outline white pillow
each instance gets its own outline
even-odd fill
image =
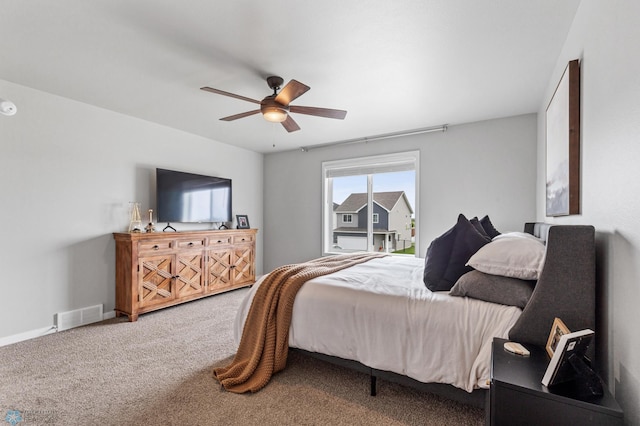
[[[525,238],[540,242],[540,243],[544,244],[544,240],[541,239],[531,234],[523,232],[507,232],[509,233],[505,233],[498,235],[491,240],[494,240],[508,238]]]
[[[466,264],[477,270],[488,274],[497,275],[528,280],[537,280],[543,267],[545,255],[545,245],[536,238],[529,238],[522,235],[516,235],[502,234],[501,238],[496,238],[478,250],[469,260]]]

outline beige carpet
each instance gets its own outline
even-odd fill
[[[378,379],[378,397],[368,396],[369,380],[367,375],[332,365],[298,353],[291,353],[287,368],[276,375],[266,387],[256,394],[240,395],[224,391],[212,376],[212,368],[228,363],[234,354],[232,323],[238,305],[247,290],[242,289],[140,316],[138,322],[130,323],[120,318],[62,332],[0,348],[0,423],[4,424],[7,415],[20,416],[25,424],[92,425],[431,425],[483,425],[484,411]]]

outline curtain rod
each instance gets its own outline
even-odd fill
[[[338,145],[345,145],[359,143],[368,143],[366,142],[381,140],[399,137],[434,132],[439,131],[446,132],[449,124],[442,124],[444,125],[430,127],[411,130],[378,135],[360,138],[339,141],[321,144],[299,147],[304,153],[314,149],[337,146]]]

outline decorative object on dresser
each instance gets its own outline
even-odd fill
[[[238,288],[252,285],[255,281],[255,244],[256,228],[243,230],[216,230],[167,233],[113,233],[116,243],[116,302],[115,311],[117,316],[127,315],[130,321],[136,321],[139,314],[144,313]]]
[[[236,215],[237,223],[237,229],[249,229],[250,227],[248,217],[247,215]]]
[[[129,211],[130,219],[129,223],[128,232],[141,232],[142,228],[142,225],[140,213],[140,202],[129,202]]]
[[[149,222],[145,228],[145,230],[147,233],[154,232],[156,231],[155,224],[154,226],[153,219],[153,211],[154,210],[150,209],[148,211],[149,218]]]

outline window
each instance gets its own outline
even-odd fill
[[[323,162],[322,167],[323,191],[323,253],[343,253],[364,250],[368,251],[413,254],[418,252],[415,239],[417,224],[419,151],[343,160]]]

